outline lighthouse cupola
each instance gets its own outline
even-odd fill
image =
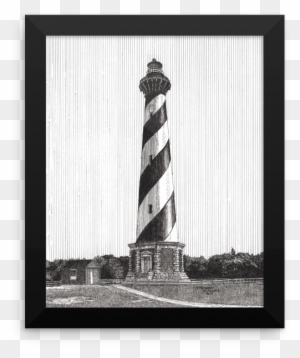
[[[145,77],[141,79],[139,89],[144,93],[145,97],[153,96],[159,94],[166,94],[169,89],[170,91],[171,85],[170,81],[164,74],[162,68],[162,64],[154,59],[147,65],[148,69]]]

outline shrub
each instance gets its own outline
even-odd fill
[[[126,277],[128,271],[129,263],[129,258],[128,256],[124,256],[119,258],[115,257],[112,255],[106,255],[102,256],[98,256],[93,259],[100,264],[101,270],[101,279],[122,279]]]

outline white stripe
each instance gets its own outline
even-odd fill
[[[138,237],[147,224],[154,218],[165,205],[171,196],[173,192],[173,188],[172,173],[171,162],[168,168],[164,174],[160,179],[148,193],[139,207],[138,211],[137,226],[137,237]],[[153,213],[149,214],[149,205],[152,205],[152,212]]]
[[[172,242],[176,242],[178,241],[177,230],[177,224],[176,221],[171,232],[168,237],[164,241]]]
[[[141,159],[141,175],[143,172],[149,164],[149,156],[152,155],[152,159],[154,159],[157,155],[165,146],[169,138],[168,127],[168,125],[166,121],[163,126],[153,135],[145,145],[142,150]]]
[[[165,95],[161,94],[159,94],[159,95],[152,99],[147,105],[144,112],[144,125],[150,118],[150,113],[155,114],[163,105],[166,99]]]

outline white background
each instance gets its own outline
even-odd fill
[[[189,1],[103,0],[71,0],[0,0],[0,103],[1,107],[0,136],[0,226],[0,347],[1,357],[29,358],[66,357],[98,357],[100,352],[103,357],[130,358],[143,357],[188,357],[231,357],[291,358],[299,356],[300,344],[299,332],[300,328],[300,244],[300,135],[299,131],[300,87],[300,19],[299,0],[213,0]],[[186,14],[285,14],[285,39],[286,71],[285,93],[286,117],[286,152],[286,236],[285,248],[286,282],[286,328],[282,330],[237,329],[233,330],[196,330],[94,330],[24,330],[24,75],[24,13],[31,14],[78,14],[82,13],[99,14],[112,13],[116,14],[167,13]]]

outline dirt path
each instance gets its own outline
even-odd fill
[[[138,295],[145,297],[149,299],[156,300],[161,302],[165,302],[174,304],[178,305],[196,307],[201,307],[222,308],[233,308],[231,307],[240,308],[257,308],[257,307],[261,308],[261,306],[249,306],[233,305],[215,304],[203,303],[199,303],[184,301],[180,301],[151,295],[147,293],[140,291],[127,287],[120,285],[113,285],[113,287],[132,293]]]

